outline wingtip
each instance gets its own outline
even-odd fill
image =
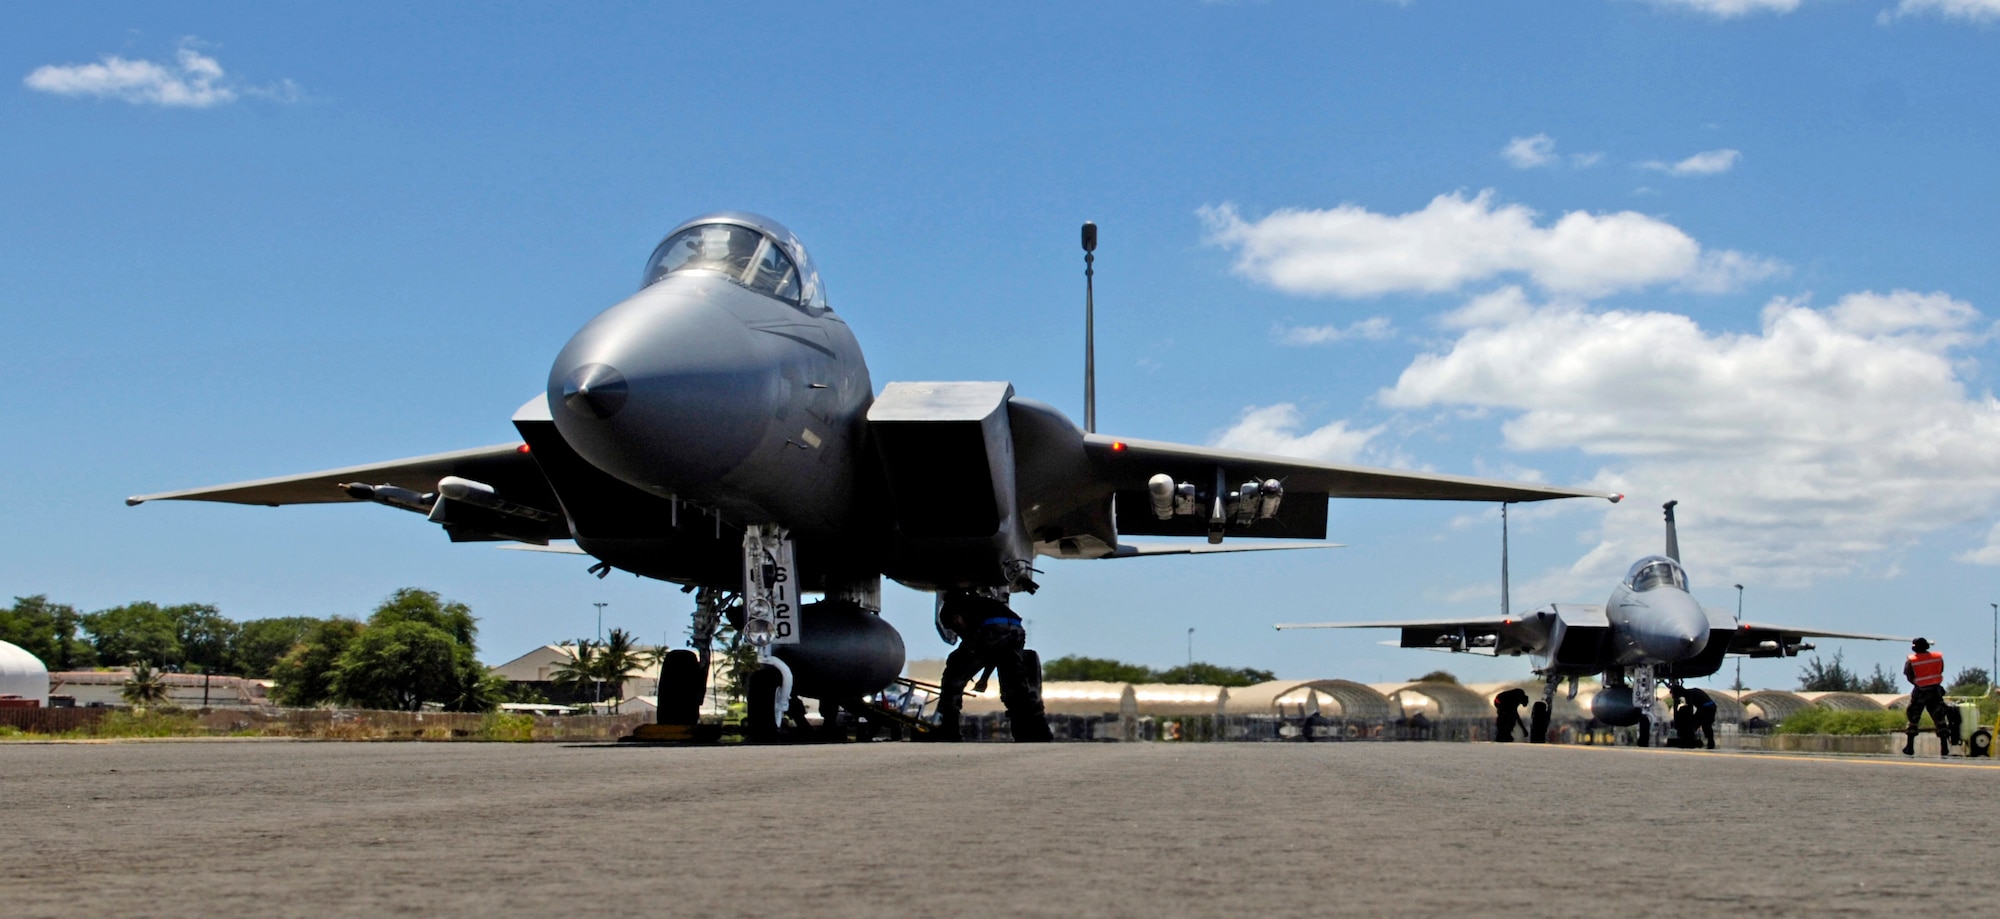
[[[1609,502],[1615,504],[1621,502],[1625,495],[1618,493],[1614,493],[1608,496]]]
[[[128,507],[133,506],[137,506],[145,502],[145,497],[133,496],[125,499],[125,503]]]

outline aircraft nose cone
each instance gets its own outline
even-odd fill
[[[625,404],[629,391],[626,379],[618,370],[604,363],[590,363],[578,367],[567,375],[562,383],[560,397],[565,407],[582,416],[595,419],[606,419],[617,413]]]
[[[557,430],[585,461],[619,479],[642,488],[693,496],[736,470],[762,442],[776,412],[773,402],[782,382],[761,343],[738,318],[695,291],[676,291],[655,287],[606,310],[573,336],[550,369],[547,393]]]

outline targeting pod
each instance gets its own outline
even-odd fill
[[[1284,492],[1282,483],[1275,479],[1266,479],[1259,489],[1260,502],[1257,514],[1258,519],[1272,519],[1277,515]]]

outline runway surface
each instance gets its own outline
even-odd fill
[[[539,745],[218,741],[55,745],[0,744],[0,804],[8,850],[0,856],[0,911],[9,916],[363,915],[988,916],[1493,915],[1856,915],[1991,903],[1989,862],[2000,819],[2000,767],[1872,759],[1452,743],[1340,744],[863,745],[684,749]]]

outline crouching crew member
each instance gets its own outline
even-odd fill
[[[1906,712],[1907,721],[1905,755],[1914,756],[1914,740],[1919,732],[1920,717],[1929,710],[1939,737],[1941,756],[1949,756],[1953,732],[1951,726],[1956,714],[1946,703],[1943,696],[1944,662],[1941,654],[1930,651],[1930,642],[1919,636],[1912,643],[1913,653],[1907,658],[1903,674],[1914,685]]]
[[[1514,731],[1523,726],[1519,709],[1530,702],[1528,694],[1516,686],[1496,695],[1493,703],[1496,710],[1495,742],[1514,742]]]
[[[945,594],[939,614],[940,630],[949,630],[959,638],[958,645],[946,659],[941,681],[941,694],[937,709],[940,722],[935,734],[938,740],[959,741],[964,685],[982,669],[991,668],[998,673],[1001,698],[1007,713],[1013,738],[1018,742],[1044,742],[1052,740],[1039,693],[1039,658],[1025,649],[1025,630],[1021,620],[1006,603],[971,591],[954,590]]]
[[[1669,694],[1676,704],[1678,745],[1690,749],[1703,745],[1708,749],[1715,749],[1714,725],[1718,708],[1710,697],[1703,689],[1671,685]],[[1687,710],[1684,716],[1680,714],[1682,709]]]

